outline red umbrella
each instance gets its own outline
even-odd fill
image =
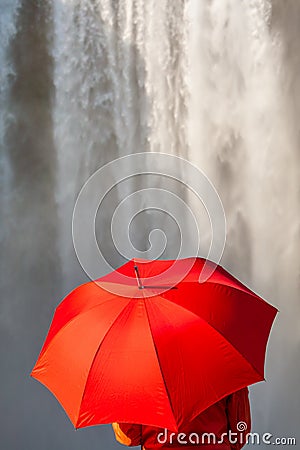
[[[47,337],[37,362],[32,372],[32,376],[48,387],[60,402],[76,428],[103,423],[122,422],[146,424],[176,431],[183,422],[192,418],[220,399],[241,388],[264,379],[264,363],[267,340],[277,310],[243,285],[221,267],[217,266],[206,282],[198,282],[206,261],[198,257],[174,261],[150,261],[134,259],[96,282],[89,282],[72,291],[57,308]]]

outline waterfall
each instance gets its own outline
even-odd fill
[[[7,364],[26,378],[44,336],[55,306],[61,297],[86,278],[76,258],[72,241],[72,213],[76,199],[85,181],[99,168],[121,156],[143,152],[163,152],[189,160],[205,173],[216,188],[224,206],[227,225],[227,240],[221,264],[252,289],[280,310],[272,331],[267,357],[266,382],[251,387],[253,431],[281,436],[297,436],[299,416],[298,384],[299,380],[299,274],[300,270],[299,151],[300,138],[298,120],[300,109],[298,73],[300,69],[297,44],[299,37],[300,4],[275,0],[161,0],[54,0],[30,2],[19,0],[1,0],[0,19],[0,101],[0,154],[1,270],[1,350],[12,344]],[[125,260],[115,249],[110,232],[110,223],[118,204],[133,192],[146,189],[136,202],[129,199],[121,221],[126,227],[137,210],[148,206],[152,186],[176,193],[192,210],[199,222],[202,251],[207,250],[211,236],[206,210],[188,188],[176,181],[156,174],[132,177],[120,183],[118,170],[111,168],[106,173],[103,183],[111,178],[113,188],[99,209],[96,221],[98,244],[113,267]],[[23,406],[18,408],[14,427],[20,427],[22,438],[28,448],[41,447],[31,437],[37,433],[43,448],[82,448],[89,441],[89,448],[114,448],[112,437],[106,429],[86,430],[71,435],[69,424],[62,419],[55,402],[49,404],[48,416],[56,428],[48,442],[45,438],[51,425],[42,422],[41,403],[33,386],[8,376],[4,378],[23,400]],[[161,211],[151,209],[136,215],[131,225],[130,234],[136,248],[152,257],[148,234],[155,228],[162,229],[168,241],[162,257],[177,257],[180,235],[176,221]],[[8,413],[3,433],[7,448],[18,448],[9,419],[16,407],[6,393],[3,400]],[[163,210],[169,211],[169,198],[162,195],[159,202]],[[189,221],[176,205],[175,220]],[[28,404],[35,421],[25,414]],[[178,171],[185,177],[184,164]],[[16,364],[14,354],[21,354]],[[192,250],[185,242],[187,254]],[[159,235],[155,244],[162,245]]]
[[[9,162],[4,148],[5,146],[5,130],[11,117],[7,111],[8,95],[10,84],[15,74],[8,54],[10,43],[16,33],[16,18],[19,5],[19,1],[11,1],[7,0],[2,6],[2,10],[0,16],[0,37],[1,41],[0,52],[0,143],[1,147],[0,162],[0,179],[2,191],[2,194],[0,198],[0,206],[1,216],[5,217],[6,213],[9,208],[9,191],[10,169]],[[0,236],[1,240],[5,238],[5,231],[4,227],[1,227]]]
[[[109,1],[95,2],[78,0],[73,2],[54,2],[54,37],[52,54],[54,59],[54,81],[56,92],[53,114],[54,120],[54,135],[58,157],[57,199],[62,213],[60,250],[66,280],[70,280],[77,269],[70,263],[72,250],[70,218],[76,196],[83,183],[96,168],[117,157],[143,151],[161,151],[186,156],[187,140],[185,131],[186,111],[186,97],[184,77],[185,38],[182,23],[186,13],[184,2],[174,5],[163,1],[159,6],[151,1],[122,2],[118,3]],[[144,188],[154,183],[146,179],[141,182],[132,180],[113,191],[110,199],[112,204],[106,209],[105,218],[116,208],[116,202],[136,188]],[[136,220],[134,236],[138,247],[145,248],[149,233],[151,216],[139,226]],[[101,233],[105,248],[113,251],[109,235],[105,231]],[[156,185],[161,184],[160,179],[155,180]],[[156,69],[162,66],[162,74]],[[160,217],[159,221],[166,220]]]

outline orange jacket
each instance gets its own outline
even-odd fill
[[[128,446],[142,446],[144,450],[148,450],[164,448],[187,450],[197,447],[202,447],[206,450],[239,450],[245,445],[247,433],[251,431],[251,422],[250,407],[247,387],[236,392],[221,400],[204,411],[192,421],[182,426],[177,434],[171,432],[167,430],[144,425],[120,423],[112,423],[117,441]],[[213,432],[213,436],[208,434]]]

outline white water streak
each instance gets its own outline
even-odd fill
[[[10,45],[17,31],[16,25],[18,10],[20,4],[20,0],[9,0],[1,2],[0,27],[0,185],[2,189],[0,200],[0,213],[3,220],[3,225],[0,229],[0,243],[6,238],[9,231],[4,225],[4,221],[9,215],[10,206],[11,172],[13,170],[10,165],[5,149],[5,133],[9,125],[14,119],[9,110],[9,88],[15,76],[15,72],[10,57]]]

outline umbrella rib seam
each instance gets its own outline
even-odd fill
[[[129,299],[128,303],[127,304],[120,312],[116,317],[111,325],[107,330],[98,346],[91,363],[86,380],[86,382],[84,388],[79,405],[79,409],[78,414],[76,421],[76,425],[78,425],[78,420],[80,416],[81,412],[81,408],[84,397],[86,391],[88,380],[90,374],[95,361],[102,345],[104,341],[108,334],[111,330],[114,325],[119,318],[129,306],[131,303],[133,299]]]
[[[250,295],[258,300],[262,301],[265,303],[267,303],[264,299],[254,292],[247,288],[247,290],[245,290],[241,288],[236,286],[232,286],[221,282],[207,280],[205,283],[209,283],[213,285],[224,287],[229,289],[233,289],[239,292],[241,292]],[[188,281],[182,280],[181,283],[189,284],[189,283],[193,284],[194,283],[198,285],[200,285],[202,284],[198,282],[200,281]]]
[[[192,314],[196,317],[202,319],[207,325],[221,336],[227,342],[253,369],[257,374],[260,377],[262,377],[257,368],[250,362],[247,359],[236,347],[227,337],[225,337],[223,333],[216,328],[204,318],[190,310],[182,305],[176,303],[177,306],[187,311],[191,314]],[[163,298],[161,299],[174,303],[169,299],[160,295],[157,296],[161,298]],[[152,330],[150,325],[151,334]],[[148,310],[147,312],[147,317],[148,315]],[[264,375],[263,378],[264,380]]]
[[[207,321],[203,319],[206,324],[213,330],[217,332],[239,355],[250,365],[259,377],[262,377],[257,368],[249,361],[247,359],[241,352],[241,351],[237,349],[235,345],[226,337],[225,337],[223,333],[221,332]],[[264,380],[264,377],[263,378]]]
[[[82,312],[80,312],[73,317],[62,326],[55,334],[49,342],[48,346],[44,349],[42,348],[38,359],[50,348],[58,335],[71,324],[77,319],[83,315],[86,314],[92,310],[101,306],[107,301],[113,301],[118,299],[112,298],[113,299],[108,299],[101,303],[93,306]],[[54,320],[55,319],[55,315],[53,319]],[[51,330],[51,325],[50,328]]]
[[[153,344],[156,354],[159,367],[163,382],[169,401],[170,406],[173,414],[173,417],[177,427],[173,406],[171,400],[170,395],[168,391],[167,385],[164,377],[161,365],[160,360],[155,342],[151,325],[149,318],[149,315],[146,303],[146,301],[144,301],[145,308],[148,322],[152,340]]]
[[[261,373],[258,370],[252,363],[248,361],[246,357],[242,354],[240,350],[238,350],[234,344],[220,331],[218,329],[205,319],[204,319],[200,316],[182,305],[178,304],[179,303],[174,302],[178,306],[193,314],[198,317],[202,318],[207,324],[227,341],[240,355],[253,369],[260,377],[262,377]],[[249,293],[249,294],[260,300],[268,305],[269,305],[266,301],[255,294],[253,293],[254,294]],[[172,300],[167,298],[168,297],[162,297],[161,295],[157,295],[161,298],[170,302],[173,302]],[[246,294],[248,294],[248,292],[242,291],[244,290],[237,289],[233,287],[233,289],[235,289]],[[232,287],[230,286],[225,285],[221,285],[231,289]],[[210,283],[217,285],[218,285],[218,283],[212,282]],[[272,306],[277,312],[278,312],[277,308]],[[265,379],[264,374],[263,375],[263,379]],[[266,348],[265,351],[266,353]]]

